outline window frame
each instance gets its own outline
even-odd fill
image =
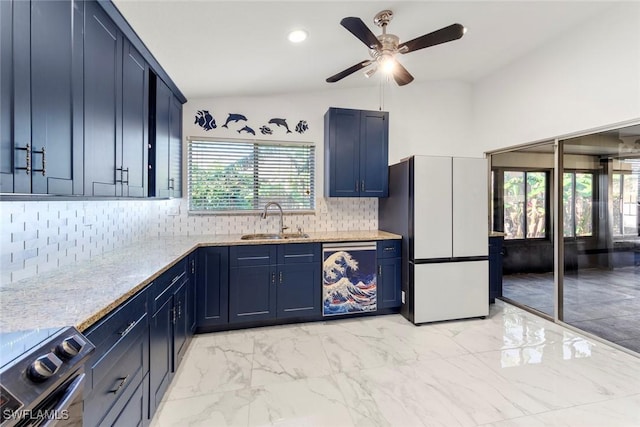
[[[625,193],[624,188],[624,184],[625,176],[635,176],[632,171],[622,170],[614,170],[612,173],[612,179],[614,175],[620,175],[620,193],[622,206],[621,207],[619,215],[620,226],[622,230],[616,230],[612,227],[613,231],[612,234],[613,238],[622,239],[629,237],[634,237],[638,236],[634,233],[630,234],[624,234],[624,216],[625,218],[624,209],[624,197]],[[612,199],[614,195],[612,190]],[[640,176],[637,178],[640,179]],[[613,225],[613,218],[612,223]]]
[[[587,169],[563,169],[563,186],[564,184],[564,174],[573,174],[572,185],[572,200],[573,204],[572,211],[572,217],[573,234],[570,236],[563,236],[565,241],[571,241],[595,239],[597,234],[597,225],[595,221],[597,210],[596,206],[598,203],[597,195],[599,190],[598,185],[599,174],[596,171]],[[575,203],[576,199],[575,195],[576,185],[576,174],[590,174],[592,178],[591,207],[591,229],[592,231],[590,235],[586,235],[576,236],[576,214]],[[564,207],[564,194],[563,192],[562,202]]]
[[[492,169],[493,178],[493,195],[492,199],[493,211],[492,215],[494,228],[497,231],[504,232],[504,172],[519,172],[524,173],[525,201],[524,200],[525,209],[524,213],[523,238],[507,238],[505,234],[505,242],[546,241],[550,241],[551,237],[550,229],[551,221],[551,202],[550,194],[552,173],[550,169],[546,168],[533,168],[501,167]],[[545,177],[545,232],[543,237],[527,237],[528,220],[527,215],[527,173],[544,173]]]
[[[185,158],[186,180],[186,195],[189,215],[254,215],[263,212],[263,206],[254,207],[253,209],[192,209],[191,174],[191,143],[196,142],[227,143],[234,143],[253,144],[253,151],[257,150],[259,145],[267,146],[271,145],[292,146],[298,145],[311,147],[312,153],[311,161],[309,205],[309,208],[299,209],[293,209],[283,206],[283,212],[287,214],[295,214],[299,215],[312,214],[316,214],[316,191],[317,147],[316,142],[303,141],[266,140],[256,139],[228,138],[215,138],[207,137],[191,136],[186,138],[187,145]],[[256,169],[259,164],[254,164],[254,177],[252,189],[254,193],[254,198],[257,193],[258,189],[256,182],[259,176]]]

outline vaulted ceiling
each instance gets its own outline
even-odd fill
[[[326,78],[369,57],[367,47],[340,25],[340,19],[349,16],[360,17],[377,36],[381,30],[372,23],[375,14],[384,9],[391,9],[395,15],[387,30],[406,41],[457,22],[467,27],[468,31],[462,39],[400,56],[399,60],[412,74],[417,82],[432,80],[453,79],[473,82],[541,47],[614,6],[616,2],[566,1],[352,1],[277,1],[153,0],[113,0],[116,5],[187,98],[218,96],[255,96],[304,92],[375,85],[375,78],[366,79],[360,71],[334,84],[325,83]],[[303,27],[309,34],[308,40],[299,44],[293,44],[287,40],[288,31]]]

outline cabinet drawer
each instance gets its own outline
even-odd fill
[[[402,256],[401,249],[401,240],[387,240],[383,241],[379,241],[377,244],[377,258],[396,258]]]
[[[240,267],[261,266],[275,264],[276,259],[277,245],[248,245],[246,246],[232,246],[230,249],[230,267]]]
[[[142,350],[147,351],[146,347],[148,340],[147,336],[148,328],[148,317],[145,312],[128,330],[124,331],[120,339],[111,347],[105,351],[98,353],[97,351],[89,360],[87,365],[88,375],[88,382],[87,386],[91,389],[103,381],[105,377],[109,375],[112,369],[118,369],[121,362],[121,358],[127,355],[130,351],[134,351],[136,347],[139,343],[146,344]],[[141,358],[141,363],[143,368],[147,369],[149,363],[145,360]]]
[[[99,426],[103,427],[112,426],[135,426],[137,427],[145,425],[147,417],[148,406],[147,399],[148,393],[145,392],[146,387],[148,387],[148,375],[136,388],[133,383],[121,396],[113,406],[107,415],[103,419]]]
[[[117,342],[126,334],[127,330],[133,328],[136,323],[147,310],[147,288],[137,294],[117,308],[104,318],[89,328],[85,333],[86,337],[94,344],[96,348],[94,355],[104,354]]]
[[[85,419],[85,425],[100,425],[104,419],[119,401],[124,405],[131,393],[141,382],[148,369],[148,339],[146,333],[148,329],[147,315],[145,314],[130,332],[107,352],[90,361],[87,370],[89,375],[88,386],[92,389],[85,399],[84,415]]]
[[[320,261],[321,245],[317,243],[301,243],[299,244],[283,244],[278,246],[278,264],[293,264],[319,262]]]
[[[154,313],[165,304],[167,300],[171,298],[173,293],[173,286],[187,279],[187,263],[186,259],[183,259],[164,273],[154,281],[151,287],[153,297],[152,312]]]

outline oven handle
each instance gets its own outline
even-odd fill
[[[79,395],[82,399],[83,387],[86,373],[82,373],[76,377],[68,386],[59,402],[55,408],[51,408],[51,413],[59,413],[69,408]]]

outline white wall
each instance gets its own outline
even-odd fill
[[[295,230],[298,225],[307,231],[377,230],[377,199],[365,198],[324,198],[324,115],[329,107],[335,107],[390,111],[390,135],[389,162],[394,163],[403,157],[414,154],[457,155],[470,155],[481,156],[482,152],[467,144],[469,134],[471,89],[468,84],[452,81],[442,81],[423,84],[414,84],[410,87],[400,88],[393,82],[385,84],[382,98],[379,86],[373,85],[365,88],[344,90],[337,84],[322,92],[263,97],[244,97],[191,99],[183,106],[183,134],[185,142],[189,137],[198,137],[309,141],[316,143],[316,211],[314,215],[286,215],[285,224]],[[227,234],[257,232],[272,232],[277,230],[276,220],[262,221],[258,215],[188,215],[188,203],[184,199],[172,227],[166,230],[165,234]],[[206,130],[195,124],[197,110],[208,110],[215,120],[217,128]],[[223,128],[229,113],[244,115],[248,120],[229,124],[227,128]],[[285,129],[267,122],[272,118],[285,118],[291,133],[286,133]],[[293,129],[300,120],[308,121],[309,130],[301,134]],[[264,124],[272,129],[273,135],[262,135],[258,129]],[[253,129],[257,135],[237,132],[246,125]]]
[[[324,150],[323,116],[329,107],[335,107],[374,110],[382,109],[390,114],[390,139],[389,162],[394,163],[404,157],[414,154],[481,156],[483,152],[469,142],[471,121],[471,85],[456,81],[438,81],[425,83],[414,83],[410,86],[399,87],[393,82],[385,84],[382,99],[379,86],[375,85],[356,89],[341,89],[338,83],[321,92],[263,97],[210,98],[190,99],[183,107],[184,137],[245,138],[312,141],[317,144],[317,172],[316,187],[318,196],[323,196]],[[230,124],[228,129],[222,128],[228,113],[240,113],[247,117],[247,122],[256,132],[256,136],[236,132],[246,123]],[[275,132],[270,137],[259,134],[259,127],[273,117],[286,118],[291,134],[274,125],[267,125]],[[209,110],[215,119],[217,128],[207,131],[195,124],[195,115],[198,110]],[[309,123],[309,130],[302,135],[293,131],[297,122],[303,119]],[[365,78],[360,75],[351,78]]]
[[[473,125],[474,143],[484,150],[491,150],[591,129],[640,118],[640,2],[629,2],[618,5],[608,12],[584,24],[476,83],[473,89]]]

